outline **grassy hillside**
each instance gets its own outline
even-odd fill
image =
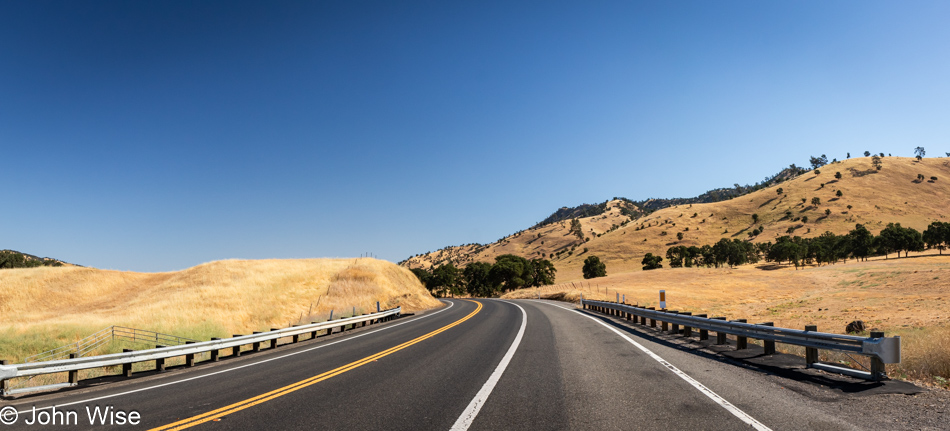
[[[723,237],[749,239],[754,242],[773,241],[793,229],[792,235],[815,237],[826,231],[843,234],[860,222],[876,234],[891,221],[923,231],[932,220],[948,221],[950,205],[950,158],[926,158],[918,162],[915,158],[884,157],[881,171],[873,169],[869,156],[837,162],[821,167],[818,175],[811,171],[755,192],[722,202],[680,205],[661,209],[623,224],[630,218],[620,213],[621,200],[610,201],[604,214],[579,219],[585,235],[584,241],[569,232],[570,222],[566,220],[526,230],[491,244],[450,247],[408,259],[403,264],[410,267],[427,267],[450,261],[459,267],[473,261],[491,261],[500,254],[510,253],[530,258],[556,256],[552,261],[558,269],[558,280],[580,280],[583,260],[592,253],[606,263],[608,274],[638,270],[646,252],[663,255],[670,246],[711,244]],[[749,237],[749,232],[760,225],[765,230],[756,237]],[[759,223],[753,225],[751,214],[759,214]],[[810,203],[815,196],[822,202],[816,207]],[[841,172],[841,179],[835,179],[835,172]],[[677,233],[683,233],[683,240],[677,240]],[[926,179],[918,183],[918,174]]]
[[[136,273],[73,267],[47,267],[0,270],[0,313],[5,323],[0,330],[0,357],[13,360],[76,340],[110,325],[122,325],[200,339],[227,336],[314,320],[324,320],[331,309],[336,311],[335,316],[350,315],[354,306],[358,313],[374,311],[376,300],[385,308],[400,306],[409,312],[439,306],[440,302],[430,296],[411,272],[386,261],[366,259],[257,260],[253,261],[230,260],[207,263],[181,271],[162,273]]]

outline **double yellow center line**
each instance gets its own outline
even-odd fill
[[[156,428],[149,431],[165,431],[180,430],[198,425],[251,407],[290,393],[330,378],[361,366],[430,338],[456,326],[470,319],[482,309],[483,304],[473,301],[477,306],[475,310],[461,319],[434,331],[386,350],[337,368],[292,384],[209,412]]]

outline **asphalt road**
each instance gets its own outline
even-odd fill
[[[835,394],[818,388],[812,391],[787,386],[783,379],[694,352],[652,330],[633,327],[619,320],[583,311],[568,304],[550,301],[448,300],[445,308],[353,331],[208,364],[35,397],[25,397],[2,403],[20,410],[18,423],[0,429],[89,429],[87,407],[139,413],[140,424],[106,426],[125,429],[236,429],[287,430],[469,429],[476,430],[539,429],[678,429],[701,430],[767,429],[874,429],[874,423],[841,414],[829,401]],[[33,407],[47,413],[54,404],[58,412],[76,411],[74,425],[26,425],[33,417]],[[58,422],[73,418],[63,413]]]

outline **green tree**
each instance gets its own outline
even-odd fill
[[[877,171],[881,171],[882,165],[881,157],[880,157],[876,155],[872,157],[872,165]]]
[[[534,282],[533,277],[534,272],[530,261],[522,257],[510,254],[505,254],[496,257],[496,261],[490,270],[489,277],[496,291],[508,291],[527,286],[532,286]]]
[[[494,295],[494,286],[490,277],[490,273],[492,265],[486,262],[474,262],[467,265],[462,272],[462,278],[464,282],[466,292],[473,297],[490,297]]]
[[[914,150],[916,158],[919,161],[924,157],[926,153],[924,147],[917,146]]]
[[[606,265],[597,256],[591,255],[585,259],[582,270],[584,279],[588,279],[607,276]]]
[[[663,258],[659,256],[655,256],[651,253],[647,253],[641,262],[644,266],[641,268],[644,270],[651,270],[655,269],[662,268],[662,263]]]
[[[752,218],[753,224],[754,224],[758,223],[759,217],[759,215],[754,213],[753,215],[752,213]]]
[[[865,151],[864,154],[865,158],[866,157],[870,156],[871,153],[869,151]]]
[[[820,198],[817,197],[813,197],[811,200],[811,204],[816,207],[820,205]]]
[[[848,235],[851,252],[854,256],[860,260],[866,260],[867,256],[871,255],[873,251],[873,247],[874,237],[872,233],[861,224],[856,224],[855,229],[849,232]]]
[[[779,187],[776,191],[778,195],[779,195],[783,194],[784,190],[782,187]]]
[[[842,174],[840,172],[836,172],[834,176],[836,179],[840,180],[842,178]]]
[[[461,286],[461,281],[458,270],[450,261],[449,263],[441,265],[433,270],[429,285],[426,286],[438,296],[454,295],[462,293]]]
[[[533,278],[533,285],[537,287],[545,285],[551,285],[555,283],[557,269],[555,267],[549,260],[541,259],[531,259],[532,269],[534,271]]]
[[[933,221],[923,233],[923,240],[927,245],[928,248],[937,248],[942,256],[942,252],[950,243],[950,223],[945,222]]]
[[[428,289],[432,295],[437,295],[434,289],[434,285],[432,282],[432,273],[424,268],[411,268],[411,272],[417,277],[422,285],[426,287],[427,291]]]
[[[836,192],[836,196],[840,198],[841,196],[842,198],[843,194],[841,190],[837,190]]]
[[[583,241],[584,239],[584,235],[581,223],[577,218],[572,218],[570,227],[569,232],[573,234]]]

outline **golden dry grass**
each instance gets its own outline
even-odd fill
[[[0,270],[0,312],[5,323],[0,330],[0,358],[16,361],[28,355],[71,342],[111,325],[122,325],[199,339],[227,336],[288,325],[309,320],[324,320],[330,310],[335,310],[335,316],[350,315],[355,306],[357,313],[375,311],[375,302],[379,301],[384,309],[401,305],[406,313],[440,306],[440,302],[432,297],[409,270],[385,261],[364,258],[360,259],[241,260],[215,261],[181,271],[164,273],[136,273],[74,267],[14,269]]]
[[[860,157],[823,166],[819,175],[809,172],[778,185],[727,201],[704,204],[683,205],[659,210],[610,232],[610,228],[628,219],[620,214],[617,201],[608,203],[609,210],[605,214],[580,219],[585,233],[592,239],[580,245],[570,232],[567,221],[527,230],[481,248],[471,246],[451,247],[409,259],[404,265],[412,267],[426,267],[451,259],[459,267],[473,261],[493,262],[496,256],[508,253],[530,258],[546,256],[577,243],[577,248],[570,257],[565,253],[552,261],[558,270],[557,277],[560,281],[580,280],[583,261],[590,255],[597,255],[607,266],[608,274],[640,270],[642,257],[648,252],[664,256],[668,248],[675,245],[696,246],[714,243],[722,238],[750,239],[754,242],[774,241],[778,236],[785,235],[788,228],[801,225],[792,235],[815,237],[826,231],[844,234],[860,222],[875,234],[892,221],[923,231],[933,220],[947,221],[950,204],[950,158],[925,158],[919,162],[914,158],[885,157],[882,171],[873,171],[868,157]],[[747,235],[753,228],[751,214],[758,214],[764,232],[753,239]],[[786,211],[792,211],[794,217],[809,216],[808,224],[784,219]],[[939,177],[936,182],[914,182],[918,174]],[[818,197],[822,202],[817,208],[810,205],[812,197]],[[781,196],[775,192],[780,186],[785,191]],[[836,172],[843,174],[840,180],[833,178]],[[676,240],[679,232],[684,234],[684,240]],[[825,217],[824,210],[831,209],[831,216]],[[835,196],[838,190],[842,191],[843,197]]]
[[[530,298],[538,295],[575,301],[582,293],[585,298],[615,300],[617,292],[626,296],[627,302],[647,306],[658,306],[658,290],[667,290],[667,308],[758,322],[773,321],[777,327],[802,328],[813,323],[823,332],[844,333],[846,324],[854,320],[863,320],[869,329],[884,330],[888,336],[901,335],[903,344],[903,364],[888,368],[895,375],[942,385],[950,378],[950,256],[927,256],[830,265],[799,270],[787,267],[767,270],[768,266],[745,266],[732,269],[683,268],[630,272],[589,280],[569,282],[538,289],[525,289],[509,293],[503,298]]]

